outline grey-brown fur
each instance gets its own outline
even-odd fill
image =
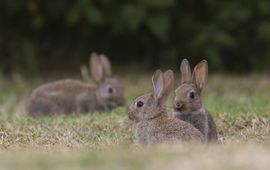
[[[125,103],[122,86],[119,80],[111,75],[111,69],[109,61],[105,56],[101,57],[94,53],[91,56],[91,71],[97,85],[85,83],[78,80],[67,79],[41,85],[32,91],[27,99],[26,104],[26,112],[32,116],[59,114],[84,113],[96,111],[100,111],[109,108],[113,108],[124,104]],[[114,92],[109,93],[107,88],[111,88]],[[106,66],[102,63],[101,58],[105,61]]]
[[[216,125],[214,121],[212,116],[206,111],[206,112],[199,113],[193,114],[188,114],[176,115],[175,117],[180,119],[181,120],[185,121],[191,124],[195,127],[200,130],[201,133],[205,135],[209,142],[210,141],[215,141],[217,140]],[[203,122],[208,122],[206,123],[201,123]]]
[[[143,121],[139,122],[136,126],[136,136],[138,143],[146,144],[165,143],[190,142],[190,141],[197,142],[204,142],[204,136],[196,129],[190,124],[187,123],[183,121],[168,117],[167,113],[162,113],[159,118],[152,119],[148,121]]]
[[[130,120],[134,121],[136,128],[136,140],[141,144],[171,143],[186,142],[204,142],[205,138],[203,134],[197,129],[192,125],[186,122],[174,118],[170,118],[167,112],[166,105],[168,97],[173,87],[173,72],[170,70],[163,74],[160,70],[155,72],[152,78],[153,92],[136,98],[134,102],[129,106],[129,110],[128,115]],[[143,106],[140,104],[143,103]]]
[[[204,60],[199,63],[195,68],[192,75],[188,61],[184,59],[181,64],[180,68],[182,75],[182,82],[180,86],[175,90],[174,104],[174,108],[172,114],[173,116],[189,123],[193,125],[203,133],[209,142],[213,142],[217,141],[216,125],[213,118],[209,112],[203,107],[201,99],[201,92],[205,84],[208,74],[208,68],[207,61]]]

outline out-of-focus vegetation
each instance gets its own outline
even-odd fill
[[[106,53],[112,58],[114,63],[143,62],[146,67],[163,65],[178,66],[181,57],[188,57],[195,63],[203,58],[208,59],[212,69],[224,71],[240,71],[263,70],[269,68],[270,60],[270,1],[266,0],[255,1],[231,0],[226,1],[216,0],[197,1],[193,0],[188,1],[180,0],[133,0],[129,1],[115,0],[80,0],[76,1],[64,0],[50,1],[30,0],[26,1],[12,0],[1,0],[0,5],[0,64],[5,72],[20,70],[35,70],[54,65],[66,66],[70,63],[79,65],[87,61],[90,51],[96,51]]]

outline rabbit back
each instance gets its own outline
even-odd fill
[[[49,115],[53,114],[60,113],[68,114],[76,112],[86,112],[92,109],[97,108],[97,101],[95,97],[95,87],[84,83],[78,80],[66,79],[67,80],[62,80],[42,85],[33,90],[27,100],[26,109],[27,113],[33,116],[36,116],[44,114]],[[89,108],[89,102],[93,103],[92,104],[93,108]]]
[[[157,118],[154,120],[141,122],[137,124],[136,135],[137,142],[145,144],[166,143],[191,142],[189,141],[196,142],[204,142],[205,138],[203,134],[197,129],[190,124],[181,120],[176,119],[172,118],[166,118],[162,117],[164,118]]]

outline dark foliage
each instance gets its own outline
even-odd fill
[[[90,52],[94,51],[106,53],[117,64],[135,63],[142,63],[148,67],[153,67],[164,65],[176,67],[180,62],[181,58],[186,57],[191,59],[193,63],[205,58],[209,60],[212,69],[222,71],[234,71],[241,72],[255,70],[261,70],[269,68],[270,60],[270,1],[266,0],[255,1],[249,0],[229,0],[225,1],[219,0],[190,1],[164,0],[132,0],[128,1],[120,0],[80,0],[76,1],[66,0],[53,1],[49,0],[1,0],[0,5],[0,58],[3,71],[26,70],[30,71],[53,65],[63,67],[70,64],[86,62]]]

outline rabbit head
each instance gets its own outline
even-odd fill
[[[201,109],[203,109],[201,99],[201,93],[207,79],[208,73],[208,64],[206,60],[203,60],[196,65],[192,74],[191,76],[191,71],[189,63],[187,59],[183,59],[181,64],[180,69],[182,75],[182,79],[181,84],[175,91],[174,104],[173,115],[175,116],[183,114],[187,114],[193,112],[195,112]]]
[[[166,113],[166,105],[168,97],[173,89],[174,79],[173,71],[169,70],[164,73],[160,70],[157,70],[152,77],[152,82],[153,90],[150,94],[146,94],[135,99],[135,100],[129,107],[128,116],[130,120],[136,123],[141,121],[148,120],[155,118],[162,114]]]
[[[113,108],[119,106],[121,106],[125,104],[125,100],[123,91],[123,87],[121,83],[117,77],[112,75],[112,73],[111,64],[109,60],[105,55],[101,54],[102,55],[97,55],[96,53],[92,53],[90,57],[90,70],[93,77],[97,85],[96,90],[96,94],[98,98],[99,102],[100,102],[104,105],[109,108]]]

